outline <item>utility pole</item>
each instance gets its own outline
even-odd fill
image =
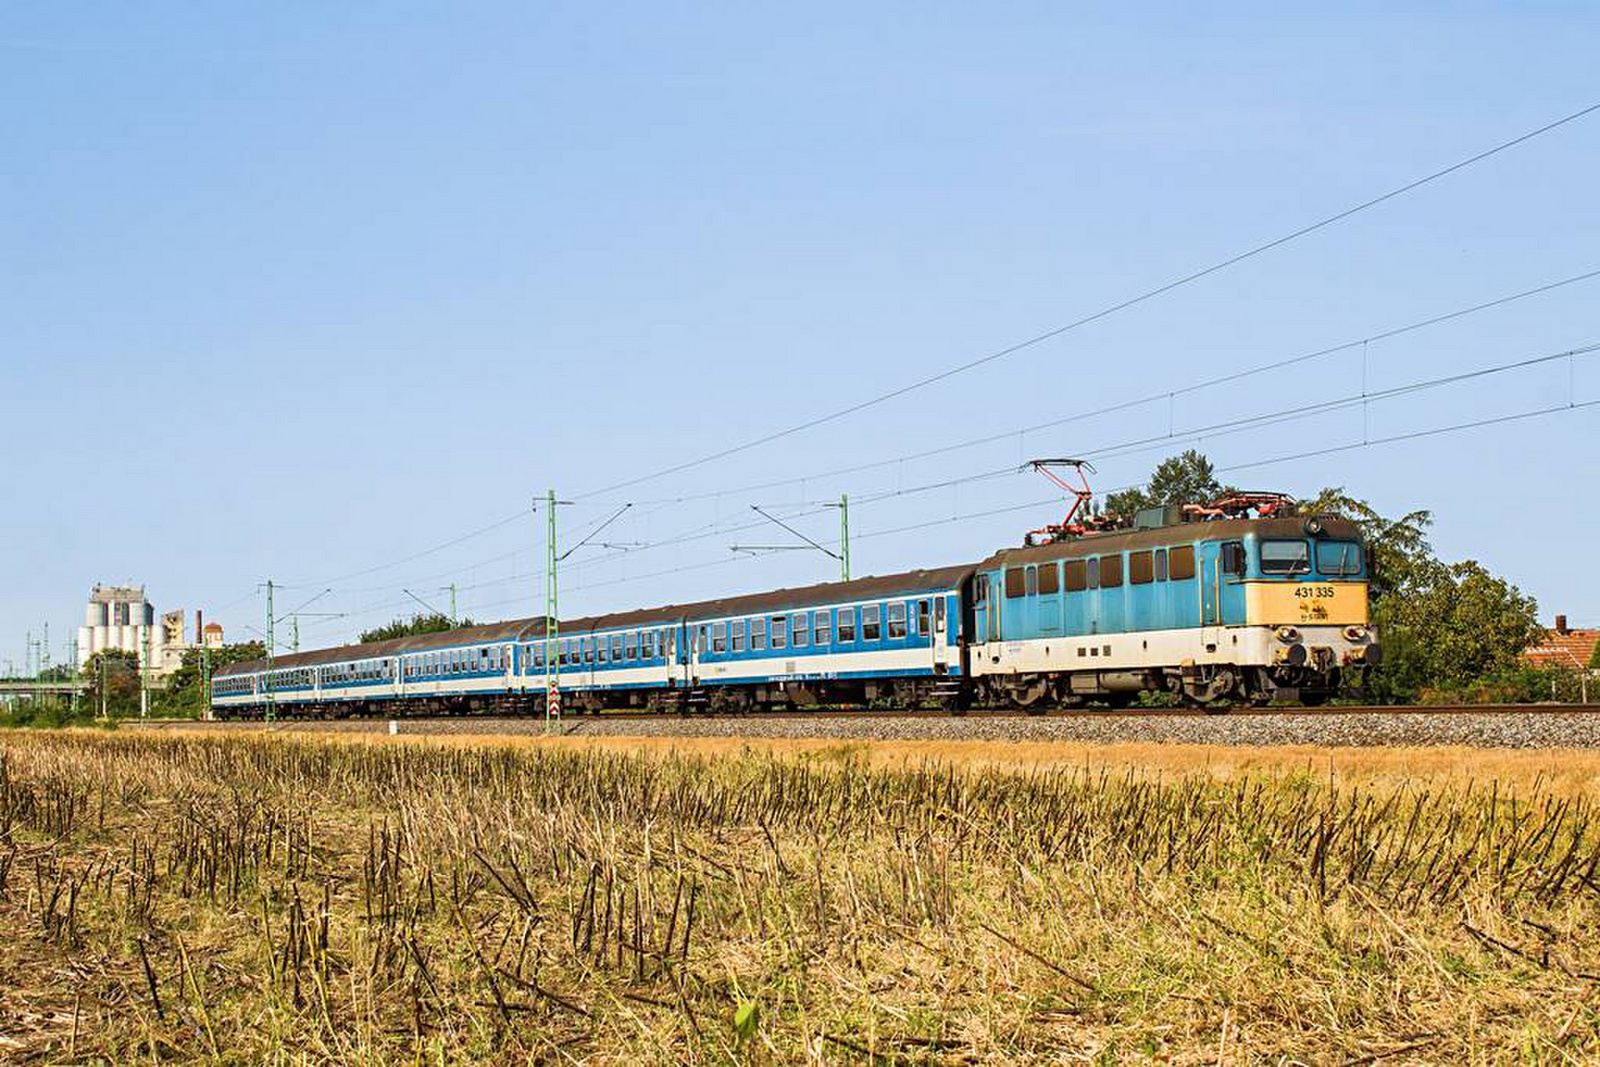
[[[841,519],[840,553],[842,580],[847,582],[851,579],[850,566],[849,515],[847,494],[841,494],[839,507]]]
[[[457,611],[457,586],[453,581],[449,587],[450,597],[450,624],[452,629],[457,627],[458,614]]]
[[[274,588],[272,580],[268,579],[265,586],[266,658],[266,673],[264,679],[265,722],[272,723],[275,709],[275,701],[273,677],[274,633],[274,613],[273,600]]]
[[[102,653],[99,657],[99,672],[100,720],[108,720],[108,706],[106,684],[106,656]]]
[[[149,709],[150,653],[150,634],[151,626],[143,626],[144,632],[144,639],[140,657],[140,716],[142,720],[148,718]]]
[[[25,640],[25,667],[24,672],[26,677],[30,678],[34,677],[34,642],[31,630],[27,630]]]
[[[560,715],[559,689],[560,679],[560,657],[557,647],[559,633],[558,610],[556,493],[552,487],[547,493],[547,547],[545,653],[546,681],[545,733],[549,732],[553,718]]]
[[[72,715],[76,717],[78,705],[79,687],[78,646],[76,635],[70,640],[70,661],[71,671],[70,680],[72,687],[70,694],[70,703]]]
[[[213,717],[211,695],[211,685],[209,655],[209,649],[201,638],[201,692],[203,703],[203,713],[205,721],[211,721]]]
[[[292,634],[292,652],[299,653],[298,614],[291,616]]]

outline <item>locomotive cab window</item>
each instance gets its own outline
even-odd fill
[[[1310,572],[1309,548],[1305,540],[1264,540],[1260,546],[1261,570],[1263,574],[1301,574]],[[1240,552],[1242,557],[1242,546]]]
[[[1221,546],[1220,555],[1220,565],[1222,573],[1236,577],[1243,577],[1246,572],[1246,559],[1244,547],[1241,542],[1226,542]]]
[[[989,579],[987,574],[979,574],[974,580],[974,590],[973,599],[975,608],[987,608],[988,601]]]
[[[1362,570],[1362,553],[1359,544],[1349,541],[1318,541],[1317,546],[1317,568],[1323,575],[1338,576],[1358,575]]]

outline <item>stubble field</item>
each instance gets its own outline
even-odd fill
[[[1356,1063],[1585,1062],[1600,1056],[1597,757],[1579,753],[1222,750],[1161,746],[885,745],[333,739],[303,736],[16,732],[0,739],[0,1058],[46,1062],[991,1062]]]

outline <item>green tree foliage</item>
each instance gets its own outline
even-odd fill
[[[1373,619],[1379,629],[1385,653],[1381,685],[1395,696],[1412,700],[1432,688],[1464,693],[1483,680],[1516,673],[1523,667],[1522,652],[1542,636],[1535,602],[1506,580],[1494,575],[1473,560],[1448,565],[1435,561],[1419,570],[1406,585],[1383,598],[1374,608]]]
[[[113,715],[137,713],[139,706],[140,676],[137,653],[120,649],[106,649],[90,655],[79,675],[88,686],[85,695],[97,713],[102,703],[102,692],[107,713]]]
[[[1600,670],[1600,642],[1597,642],[1590,656],[1587,666],[1591,669]]]
[[[1174,504],[1209,502],[1227,490],[1216,479],[1214,466],[1208,458],[1196,450],[1190,449],[1179,455],[1167,458],[1156,467],[1145,487],[1137,487],[1111,494],[1106,499],[1106,510],[1130,518],[1141,508]]]
[[[425,614],[420,613],[408,619],[398,619],[386,625],[360,633],[359,641],[363,643],[447,631],[452,629],[471,626],[474,622],[469,618],[458,619],[454,625],[448,617],[439,613]]]
[[[196,647],[185,651],[179,668],[167,679],[164,691],[159,694],[155,705],[161,715],[202,715],[206,705],[202,682],[202,651]],[[209,668],[213,677],[220,668],[231,663],[263,659],[265,655],[265,645],[260,640],[226,645],[209,651]]]

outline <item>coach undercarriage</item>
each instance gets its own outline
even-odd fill
[[[1264,705],[1275,701],[1317,705],[1339,695],[1359,696],[1364,678],[1358,669],[1190,664],[1182,667],[994,675],[971,679],[948,675],[925,678],[891,678],[868,680],[809,680],[748,685],[725,684],[657,689],[562,690],[561,712],[566,715],[636,712],[667,714],[731,714],[818,710],[831,708],[961,712],[971,709],[1019,709],[1036,713],[1101,704],[1115,708],[1131,706],[1144,694],[1160,694],[1173,704],[1191,706]],[[508,693],[362,701],[277,704],[275,717],[299,719],[400,718],[464,716],[540,717],[546,712],[542,693]],[[263,719],[263,705],[230,708],[228,718]]]

